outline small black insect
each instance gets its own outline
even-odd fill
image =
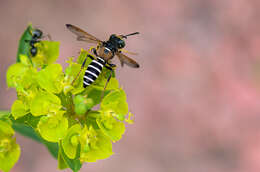
[[[35,45],[37,43],[41,41],[39,40],[43,37],[43,33],[42,31],[38,29],[34,29],[31,33],[32,35],[32,39],[30,40],[26,40],[24,41],[29,42],[30,48],[30,53],[32,57],[36,56],[37,52],[37,49]]]

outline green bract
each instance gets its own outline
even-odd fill
[[[39,131],[39,132],[44,139],[50,142],[57,142],[63,139],[65,136],[67,132],[68,126],[68,119],[63,116],[64,111],[60,111],[55,114],[50,114],[47,116],[42,116],[40,120],[37,127]]]
[[[42,70],[38,72],[37,76],[37,80],[39,84],[39,86],[43,89],[44,89],[49,92],[55,93],[59,93],[62,91],[63,83],[64,76],[62,72],[62,66],[59,64],[51,64]]]
[[[14,137],[13,139],[14,132],[10,125],[9,124],[5,122],[0,120],[0,170],[5,171],[3,172],[8,172],[18,160],[20,155],[20,148],[18,144],[16,144],[16,141]]]
[[[103,100],[101,104],[101,109],[104,111],[111,111],[117,115],[118,116],[123,116],[127,114],[128,112],[128,105],[126,101],[126,95],[122,89],[118,89],[114,91],[111,91]]]
[[[113,142],[120,140],[122,135],[123,134],[125,130],[125,126],[124,123],[117,121],[112,115],[113,112],[105,112],[97,119],[97,123],[102,132],[110,138]]]
[[[85,114],[87,111],[88,110],[92,108],[94,104],[93,101],[93,99],[87,98],[85,98],[85,97],[81,95],[76,95],[78,96],[75,96],[73,100],[75,107],[75,113],[79,115]]]
[[[55,63],[59,53],[59,42],[47,41],[41,41],[35,44],[38,51],[35,57],[30,57],[30,47],[26,41],[31,39],[32,26],[29,26],[24,33],[20,41],[17,57],[17,63],[11,65],[8,69],[6,76],[8,87],[12,87],[16,89],[17,93],[17,100],[14,101],[11,109],[11,113],[7,112],[0,113],[0,170],[9,171],[18,159],[20,154],[20,146],[16,144],[12,127],[18,132],[35,140],[44,144],[55,158],[58,159],[58,165],[59,169],[69,168],[74,171],[78,171],[84,162],[94,162],[98,160],[107,158],[113,154],[112,149],[112,143],[120,140],[125,131],[125,122],[130,123],[134,123],[131,119],[132,113],[128,112],[128,105],[126,101],[126,95],[123,89],[119,85],[114,73],[104,92],[104,87],[110,72],[108,69],[104,68],[95,82],[86,88],[83,88],[83,82],[84,72],[92,60],[88,58],[85,65],[81,70],[82,63],[89,53],[88,51],[82,50],[77,58],[70,57],[67,61],[68,66],[63,69],[60,64]],[[127,113],[130,116],[126,117]]]
[[[7,77],[7,85],[10,87],[16,87],[20,85],[23,80],[23,78],[26,73],[28,69],[29,68],[21,63],[17,63],[12,65],[8,68],[6,79]]]
[[[41,41],[41,42],[36,45],[36,46],[38,49],[39,50],[36,56],[32,59],[33,63],[38,65],[40,66],[46,64],[51,64],[55,62],[59,55],[59,42],[49,41]]]
[[[28,113],[29,113],[29,108],[22,102],[24,101],[19,100],[15,100],[15,101],[12,106],[11,111],[11,112],[15,119],[16,119],[25,115]]]
[[[78,124],[76,124],[72,126],[68,131],[66,136],[62,141],[63,148],[65,153],[70,159],[74,159],[76,155],[77,149],[79,142],[79,138],[81,130],[81,126]]]
[[[94,162],[99,159],[103,159],[107,158],[113,154],[112,149],[112,145],[110,139],[103,134],[100,130],[94,130],[92,126],[89,127],[89,130],[85,125],[85,127],[82,131],[80,139],[81,146],[80,161],[83,162]]]
[[[47,92],[39,91],[36,96],[32,99],[30,108],[31,110],[32,115],[37,116],[43,115],[47,115],[49,113],[53,112],[57,112],[61,107],[61,100],[55,95],[51,93]]]

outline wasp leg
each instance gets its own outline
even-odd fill
[[[117,67],[116,66],[115,64],[106,63],[110,66],[106,66],[105,64],[104,68],[105,67],[111,71],[108,78],[104,87],[104,89],[101,95],[101,100],[100,103],[102,101],[106,87],[107,87],[108,83],[110,80],[112,76],[113,71],[113,67]]]
[[[93,53],[94,54],[95,54],[94,51],[96,51],[95,47],[93,46],[92,45],[89,49],[89,51]]]
[[[81,69],[80,70],[72,82],[71,85],[73,85],[75,81],[79,76],[81,72],[84,67],[88,57],[92,59],[93,61],[94,59],[94,57],[90,55],[87,55],[87,56],[83,62],[81,66]]]
[[[106,63],[110,66],[105,66],[107,69],[112,70],[114,69],[111,69],[116,67],[116,65],[114,64]]]
[[[124,49],[121,49],[120,52],[128,53],[129,54],[134,55],[138,55],[138,53],[128,51]]]
[[[94,57],[88,54],[87,57],[91,58],[92,60],[96,59]],[[84,63],[84,62],[83,61],[83,63]]]
[[[92,47],[90,50],[92,51],[95,56],[99,57],[97,53],[96,48]]]

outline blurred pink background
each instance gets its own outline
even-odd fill
[[[101,39],[106,40],[111,33],[124,34],[138,31],[142,34],[127,38],[127,50],[135,52],[139,52],[139,56],[131,56],[141,64],[140,70],[127,67],[117,69],[117,75],[120,82],[127,94],[130,110],[135,114],[135,125],[129,125],[121,141],[113,145],[114,155],[108,159],[84,165],[81,171],[96,172],[100,171],[129,172],[221,172],[225,171],[234,172],[260,172],[260,20],[260,0],[254,0],[167,0],[161,1],[157,0],[143,1],[138,0],[124,1],[115,0],[105,1],[101,0],[97,1],[82,0],[72,1],[54,1],[50,0],[40,1],[2,1],[0,3],[0,57],[1,61],[0,66],[0,109],[9,109],[16,98],[15,90],[6,88],[5,76],[8,66],[15,62],[18,43],[21,35],[29,22],[51,35],[53,39],[61,42],[59,61],[65,66],[65,59],[70,56],[76,56],[80,48],[89,48],[89,44],[76,41],[74,36],[64,27],[66,23],[77,25]],[[22,146],[22,153],[19,161],[11,171],[15,172],[36,172],[57,171],[57,163],[42,145],[21,136],[17,135],[17,142]]]

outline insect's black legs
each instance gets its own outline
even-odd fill
[[[112,76],[113,69],[110,67],[104,66],[107,68],[111,71],[108,78],[104,87],[104,92],[106,88],[108,83],[110,80]]]
[[[92,48],[94,49],[91,49],[93,53],[97,56],[98,56],[97,53],[96,48]]]
[[[104,92],[106,88],[108,83],[110,80],[112,76],[113,68],[113,67],[117,67],[116,66],[115,64],[106,63],[110,66],[106,66],[105,64],[105,67],[111,71],[109,76],[105,85],[104,90]]]
[[[105,67],[111,71],[108,78],[104,87],[104,89],[101,95],[101,101],[102,101],[104,94],[106,88],[108,83],[110,80],[112,76],[113,71],[112,67],[116,67],[116,65],[114,64],[106,63],[110,66],[106,66],[105,64],[104,68]]]
[[[92,58],[90,59],[94,60],[94,57],[88,54],[83,63],[82,64],[83,68],[87,59],[87,57]]]
[[[105,66],[107,69],[112,70],[114,69],[111,69],[117,66],[114,64],[106,63],[110,66]]]
[[[71,85],[73,85],[73,84],[80,74],[85,65],[86,61],[88,57],[92,59],[93,61],[94,59],[94,57],[88,54],[84,61],[83,62],[81,66],[81,69],[80,70],[72,82]]]

